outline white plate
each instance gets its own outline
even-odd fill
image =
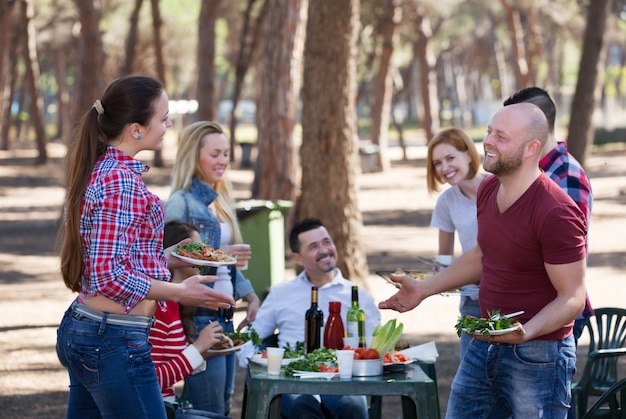
[[[266,366],[267,364],[267,358],[263,358],[262,354],[258,353],[255,353],[250,359],[250,361],[259,365]],[[292,362],[304,358],[302,357],[298,357],[296,358],[283,358],[281,362],[281,366],[285,366],[291,363]]]
[[[230,348],[220,349],[215,350],[213,349],[208,349],[207,352],[210,353],[216,354],[225,353],[229,353],[239,351],[244,344],[245,346],[245,342],[241,344]]]
[[[506,334],[514,331],[519,329],[522,325],[517,325],[506,329],[494,330],[489,330],[490,337],[491,336],[497,336]],[[481,331],[477,331],[472,334],[481,335]],[[463,329],[463,331],[467,333],[467,329]]]
[[[339,375],[339,373],[337,372],[319,372],[305,371],[301,371],[295,370],[293,376],[298,377],[305,379],[314,378],[320,378],[329,380]]]
[[[197,266],[202,266],[215,267],[235,265],[237,262],[236,258],[233,258],[233,260],[227,261],[211,261],[193,258],[182,256],[175,252],[172,252],[172,255],[184,261]]]
[[[416,360],[412,359],[409,359],[409,360],[401,362],[395,362],[387,363],[383,362],[383,366],[400,365],[404,365],[412,363]]]

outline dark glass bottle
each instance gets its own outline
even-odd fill
[[[358,294],[358,286],[352,286],[352,304],[347,313],[347,333],[348,337],[359,337],[359,347],[366,348],[365,332],[364,327],[365,315],[363,310],[359,307]]]
[[[335,301],[331,301],[329,304],[329,316],[326,323],[324,331],[324,347],[328,349],[343,349],[344,328],[343,321],[341,317],[341,302]]]
[[[316,287],[312,287],[311,292],[311,306],[307,311],[305,317],[305,352],[309,353],[316,349],[320,348],[321,344],[321,331],[323,324],[324,316],[322,311],[318,306],[318,290]]]

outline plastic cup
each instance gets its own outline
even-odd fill
[[[446,267],[450,265],[452,263],[453,257],[452,255],[436,255],[435,260],[438,263]]]
[[[284,348],[268,347],[267,350],[267,375],[279,375],[280,373],[281,366],[284,353]]]
[[[352,375],[354,356],[355,350],[337,350],[336,352],[339,374],[339,378],[351,378]]]
[[[241,271],[248,269],[248,265],[250,250],[250,244],[230,244],[230,250],[233,255],[237,256],[237,269]]]
[[[344,347],[349,346],[355,349],[358,348],[359,344],[359,338],[357,337],[344,337],[343,340]]]

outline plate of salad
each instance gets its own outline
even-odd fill
[[[519,312],[506,315],[501,315],[499,310],[487,311],[488,318],[477,318],[473,316],[468,316],[460,317],[455,326],[458,337],[464,332],[468,334],[479,335],[486,337],[503,335],[514,331],[520,328],[521,324],[514,315],[523,314],[523,312]]]
[[[336,368],[337,360],[335,350],[331,350],[324,348],[320,348],[305,354],[299,359],[295,360],[284,367],[284,371],[285,375],[298,376],[307,373],[306,377],[310,373],[325,373],[336,372],[329,369]]]

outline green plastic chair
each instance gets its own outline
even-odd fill
[[[588,412],[584,415],[582,419],[626,419],[626,379],[622,379],[605,392],[593,405]]]
[[[583,370],[580,380],[572,385],[572,403],[575,418],[581,418],[587,410],[588,396],[600,396],[618,382],[617,372],[618,358],[626,354],[626,309],[620,308],[596,308],[593,315],[587,319],[586,326],[590,338],[588,358]]]

